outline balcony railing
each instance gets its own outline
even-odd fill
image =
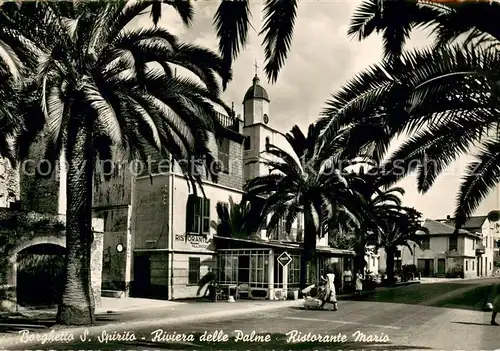
[[[221,113],[217,113],[217,117],[222,126],[227,129],[240,133],[240,125],[242,122],[239,118],[235,117],[227,116]]]
[[[476,256],[480,255],[485,254],[485,246],[482,244],[478,244],[478,246],[476,248]]]

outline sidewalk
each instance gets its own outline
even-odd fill
[[[169,307],[175,307],[186,303],[180,302],[140,298],[119,298],[101,297],[101,306],[96,309],[95,314],[118,313],[137,311],[142,311],[168,308]],[[56,308],[46,309],[39,309],[20,308],[15,316],[20,316],[28,318],[40,318],[45,319],[55,317],[57,310]]]
[[[105,328],[110,331],[117,332],[123,332],[147,327],[153,322],[164,327],[217,319],[225,319],[241,315],[257,313],[298,306],[302,306],[303,300],[282,301],[252,300],[240,301],[234,303],[224,302],[183,302],[161,301],[165,305],[161,307],[153,307],[154,303],[161,304],[158,300],[154,301],[149,308],[143,308],[135,313],[131,310],[127,313],[106,313],[97,315],[97,325],[90,327],[74,327],[60,330],[54,328],[57,333],[72,334],[76,339],[87,330],[91,335],[98,334]],[[31,342],[22,342],[22,349],[26,349],[31,345],[41,344],[37,339],[49,338],[55,320],[45,319],[45,323],[31,324],[18,323],[17,327],[13,324],[8,334],[0,335],[0,348],[6,348],[18,345],[20,340],[19,331],[25,329],[36,331],[37,335]],[[1,323],[0,328],[10,325],[9,323]],[[135,300],[133,299],[116,299],[120,300]]]

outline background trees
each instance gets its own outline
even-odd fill
[[[219,222],[212,221],[211,226],[216,229],[217,235],[226,237],[241,238],[248,239],[257,232],[261,225],[264,217],[262,216],[261,209],[262,202],[259,203],[258,199],[254,199],[253,203],[249,201],[243,200],[236,204],[230,196],[228,204],[222,203],[217,203],[216,208]]]
[[[356,174],[343,172],[343,167],[347,156],[352,154],[352,150],[340,146],[345,139],[346,135],[339,133],[338,138],[327,145],[319,143],[319,134],[321,130],[317,124],[309,125],[307,136],[303,134],[299,127],[295,126],[285,136],[294,154],[289,153],[274,145],[270,145],[266,153],[266,158],[260,162],[270,168],[270,174],[262,176],[249,180],[245,188],[248,193],[247,198],[262,197],[266,199],[263,210],[263,215],[271,215],[267,228],[272,230],[278,226],[280,220],[285,220],[285,232],[290,232],[293,224],[299,215],[304,216],[304,243],[301,267],[301,286],[305,287],[307,278],[308,264],[313,259],[316,247],[317,238],[328,234],[328,219],[335,217],[342,216],[349,219],[354,223],[358,223],[356,213],[363,199],[350,185],[356,178]]]

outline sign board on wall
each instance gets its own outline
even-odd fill
[[[182,234],[179,234],[175,235],[175,241],[184,242],[189,243],[193,248],[197,248],[202,249],[207,248],[209,244],[209,241],[207,237],[203,235]]]

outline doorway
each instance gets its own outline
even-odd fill
[[[250,281],[250,256],[244,255],[242,255],[238,257],[238,282],[241,283],[249,283]]]
[[[143,254],[137,255],[137,253],[134,257],[134,278],[133,285],[131,288],[131,294],[136,297],[148,297],[150,293],[151,281],[151,258],[148,254]]]
[[[445,266],[446,260],[444,259],[438,259],[438,271],[437,273],[441,275],[446,273],[446,269]]]
[[[434,260],[432,259],[418,259],[418,271],[423,275],[421,276],[427,277],[432,276],[434,273]]]

